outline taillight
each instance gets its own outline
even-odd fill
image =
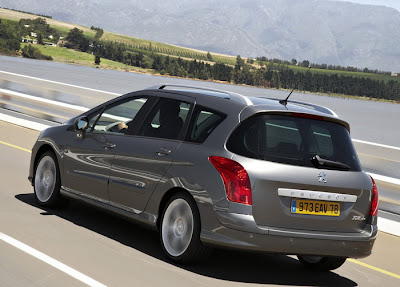
[[[237,162],[227,158],[215,156],[210,156],[209,160],[214,166],[220,174],[223,180],[227,197],[229,201],[250,205],[252,205],[252,196],[250,182],[248,174],[246,170]]]
[[[378,190],[374,180],[370,175],[373,185],[372,195],[371,204],[370,215],[372,216],[376,216],[378,212]]]

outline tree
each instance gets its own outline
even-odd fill
[[[75,27],[76,28],[71,29],[68,34],[66,38],[66,40],[70,43],[68,43],[67,47],[80,50],[80,51],[85,52],[89,49],[89,40],[84,36],[83,31]]]
[[[14,52],[20,49],[20,37],[14,25],[10,24],[5,21],[3,21],[0,25],[0,50],[9,51],[7,52],[11,51]]]
[[[102,36],[104,32],[103,29],[97,28],[96,31],[96,33],[94,37],[95,41],[97,39],[100,39]]]
[[[95,55],[95,65],[100,65],[101,59],[100,61],[100,56],[99,55]]]
[[[297,60],[296,59],[292,59],[291,62],[292,65],[297,65]]]
[[[37,40],[38,38],[38,44],[43,45],[44,44],[43,39],[43,37],[41,33],[39,33],[38,36]]]
[[[301,62],[300,65],[300,66],[305,67],[309,67],[310,66],[310,62],[307,60],[305,60]]]
[[[241,70],[243,67],[245,63],[244,62],[244,61],[240,56],[239,54],[236,59],[235,71],[236,70]]]
[[[250,64],[254,64],[254,59],[250,57],[250,58],[247,59],[247,63]]]
[[[211,54],[209,53],[211,52],[207,52],[207,60],[212,61],[213,61],[213,58]]]
[[[143,61],[144,57],[143,53],[139,52],[140,53],[136,54],[135,59],[135,66],[140,67],[144,66],[143,65]]]
[[[161,70],[162,68],[162,58],[160,56],[156,56],[153,61],[152,68],[152,69],[157,70]]]

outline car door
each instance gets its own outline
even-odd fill
[[[140,122],[144,118],[140,115],[145,113],[146,107],[151,106],[151,101],[148,96],[139,95],[135,95],[110,104],[88,116],[88,126],[82,137],[76,136],[71,136],[71,140],[66,146],[64,157],[64,179],[63,186],[68,191],[82,195],[104,202],[109,202],[108,188],[111,164],[114,158],[116,145],[114,141],[119,142],[116,138],[123,137],[125,133],[129,133],[133,132],[135,128],[140,126]]]
[[[140,213],[144,210],[151,195],[160,181],[166,173],[173,160],[175,152],[181,143],[188,124],[189,114],[192,110],[194,99],[182,96],[175,96],[175,98],[160,98],[146,118],[137,134],[132,136],[128,135],[113,139],[116,145],[116,153],[112,163],[109,191],[110,199],[110,204],[136,213]]]

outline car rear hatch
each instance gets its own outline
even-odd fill
[[[227,149],[235,153],[232,159],[240,163],[249,174],[251,185],[253,212],[254,219],[258,225],[277,228],[348,233],[361,231],[365,228],[371,206],[372,188],[372,182],[369,176],[361,170],[360,164],[349,135],[348,126],[337,119],[333,119],[308,114],[292,113],[281,114],[273,113],[265,113],[256,115],[244,121],[233,133],[227,143]]]

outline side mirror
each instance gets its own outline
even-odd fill
[[[75,131],[77,132],[77,138],[82,139],[83,139],[87,129],[89,125],[89,122],[87,117],[84,117],[77,119],[74,124]]]

